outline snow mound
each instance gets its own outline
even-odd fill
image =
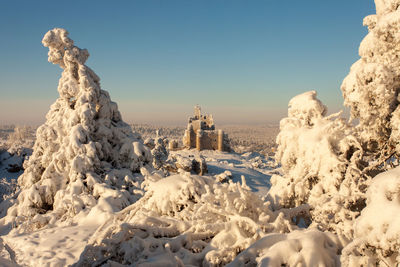
[[[243,187],[238,183],[229,183],[221,184],[210,178],[187,174],[167,177],[149,185],[149,191],[138,201],[120,212],[112,223],[107,223],[98,229],[82,254],[77,266],[83,266],[108,262],[111,266],[115,262],[126,265],[156,266],[211,265],[215,266],[229,263],[242,251],[267,234],[272,232],[281,233],[288,232],[293,229],[289,221],[284,218],[283,214],[273,213],[268,206],[268,202],[264,202],[256,195]]]
[[[339,239],[333,234],[329,232],[322,232],[316,229],[308,229],[306,230],[296,230],[288,234],[272,233],[265,236],[257,241],[244,251],[239,254],[234,261],[227,266],[231,267],[238,266],[327,266],[340,266],[340,256],[341,244]]]
[[[151,162],[151,155],[149,150],[144,146],[140,136],[133,133],[129,125],[123,122],[116,103],[111,101],[108,93],[100,88],[100,79],[91,69],[84,64],[89,55],[87,50],[76,47],[65,29],[56,28],[45,34],[42,43],[49,48],[48,61],[59,65],[63,70],[58,87],[59,97],[51,107],[46,117],[46,122],[37,129],[36,140],[33,148],[34,152],[25,165],[25,172],[19,177],[18,182],[21,188],[16,205],[10,208],[2,224],[12,223],[20,231],[27,231],[60,221],[67,221],[78,214],[85,215],[96,205],[102,205],[97,209],[109,212],[119,210],[134,202],[138,198],[134,192],[140,186],[132,172],[139,172],[141,167],[146,166]]]

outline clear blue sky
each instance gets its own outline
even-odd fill
[[[46,32],[55,27],[66,28],[77,46],[88,49],[90,57],[87,63],[100,77],[102,86],[118,104],[124,120],[130,122],[160,124],[185,124],[195,104],[200,104],[205,113],[213,113],[217,124],[234,123],[242,124],[276,122],[286,114],[288,102],[292,96],[308,90],[317,90],[320,98],[332,112],[340,109],[342,101],[340,86],[352,63],[358,59],[358,45],[368,31],[361,25],[364,16],[375,13],[373,0],[298,1],[264,0],[194,0],[88,1],[38,1],[0,0],[0,123],[34,124],[43,122],[49,107],[58,96],[57,85],[62,69],[46,61],[48,49],[42,46],[41,39]]]

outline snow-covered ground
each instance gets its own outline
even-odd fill
[[[13,233],[2,236],[2,241],[7,247],[3,252],[7,257],[3,256],[9,266],[67,266],[77,262],[88,243],[88,241],[101,224],[101,221],[92,220],[88,221],[83,221],[67,226],[59,226],[41,229],[28,233]],[[230,153],[206,150],[200,152],[194,149],[186,150],[170,151],[171,156],[178,156],[189,159],[197,158],[200,156],[204,158],[207,165],[208,171],[204,176],[213,179],[227,171],[231,173],[227,178],[226,182],[242,183],[243,176],[250,189],[261,197],[265,196],[270,185],[269,180],[272,174],[277,173],[274,160],[256,152],[250,152],[238,154],[234,152]],[[11,155],[6,151],[2,151],[0,163],[1,169],[0,176],[7,181],[15,181],[23,173],[23,169],[17,172],[8,172],[9,166],[17,163],[20,165],[22,158],[17,155]],[[9,183],[4,183],[0,185],[9,186],[5,188],[15,188],[16,184],[11,187]],[[10,194],[12,191],[6,191],[5,194]]]
[[[54,226],[29,232],[14,232],[3,235],[1,240],[3,245],[1,266],[66,266],[76,263],[87,246],[89,240],[103,222],[99,220],[81,220],[77,223]],[[208,171],[204,176],[214,180],[223,179],[224,184],[232,182],[241,184],[244,179],[247,186],[260,197],[264,197],[270,186],[269,180],[271,175],[278,172],[273,158],[257,152],[232,153],[206,150],[202,151],[184,149],[176,151],[170,151],[170,157],[178,157],[190,160],[201,157],[205,159]],[[36,127],[24,128],[24,135],[19,136],[14,132],[21,128],[11,126],[3,126],[1,129],[3,134],[0,140],[1,147],[0,160],[0,184],[1,194],[6,197],[13,194],[17,186],[17,179],[24,171],[22,167],[23,163],[30,155],[30,150],[35,140]],[[155,136],[156,126],[147,126],[139,129],[146,138]],[[158,133],[165,134],[167,139],[174,140],[179,138],[175,132],[178,127],[172,127],[170,131],[164,129]],[[15,201],[11,198],[2,203],[4,209]],[[244,138],[249,128],[245,127],[243,131]],[[240,136],[238,127],[235,133]],[[249,146],[245,151],[252,150]],[[254,148],[260,143],[254,143]],[[3,210],[3,217],[6,211]],[[264,149],[268,146],[263,145]],[[274,133],[272,130],[272,139]],[[260,136],[259,140],[264,138]]]
[[[9,246],[9,250],[13,255],[13,260],[23,266],[68,266],[74,263],[78,260],[80,255],[87,244],[87,242],[99,226],[99,224],[94,223],[80,223],[77,225],[38,230],[34,232],[27,234],[7,235],[3,237],[3,243]]]
[[[252,190],[261,196],[265,196],[270,186],[269,182],[271,175],[277,172],[273,158],[265,158],[265,156],[256,152],[248,152],[240,154],[207,150],[199,152],[193,149],[191,150],[184,150],[171,152],[172,155],[181,155],[185,157],[194,158],[198,156],[204,157],[206,161],[208,170],[208,175],[213,176],[218,175],[227,171],[231,172],[232,176],[231,180],[234,182],[241,182],[244,175],[246,183]]]

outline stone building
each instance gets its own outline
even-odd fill
[[[187,149],[194,148],[200,151],[201,150],[211,150],[226,151],[230,151],[229,141],[227,135],[221,130],[215,130],[215,127],[212,115],[201,115],[201,109],[198,105],[194,107],[194,117],[190,117],[188,123],[187,128],[183,137],[183,144]]]

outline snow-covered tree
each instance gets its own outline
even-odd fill
[[[352,117],[359,120],[358,131],[361,138],[372,155],[369,159],[373,161],[368,168],[377,172],[377,168],[382,169],[388,164],[396,163],[395,158],[400,155],[400,95],[400,0],[375,0],[376,14],[368,16],[364,19],[364,25],[368,26],[369,33],[360,44],[359,53],[361,58],[353,65],[349,74],[341,85],[346,105],[350,106]],[[355,239],[343,251],[342,261],[345,266],[394,266],[400,263],[399,249],[400,245],[398,241],[400,237],[399,223],[396,217],[399,211],[399,168],[375,176],[369,188],[367,195],[367,205],[354,225]]]
[[[46,117],[46,121],[37,131],[33,154],[25,165],[25,173],[19,177],[18,182],[21,188],[16,204],[9,209],[3,223],[11,223],[16,226],[23,225],[17,229],[22,231],[40,227],[60,221],[64,221],[79,214],[86,215],[97,205],[97,209],[104,211],[113,211],[121,209],[134,202],[137,198],[134,193],[140,184],[133,172],[139,172],[141,167],[151,164],[151,155],[149,150],[144,146],[140,136],[133,133],[129,125],[123,122],[116,103],[111,101],[108,93],[100,88],[100,78],[88,67],[84,64],[89,55],[88,50],[78,48],[68,36],[68,32],[64,29],[56,28],[45,34],[42,42],[44,46],[49,48],[48,61],[59,65],[63,70],[58,87],[59,97],[51,107]]]
[[[152,163],[154,168],[158,169],[162,168],[163,164],[168,158],[168,152],[165,146],[163,139],[159,137],[156,137],[154,141],[154,147],[151,151],[152,157],[153,157],[153,161]]]
[[[377,15],[366,16],[363,23],[368,26],[369,32],[360,45],[359,51],[361,58],[352,66],[349,74],[344,80],[341,88],[344,96],[344,104],[350,107],[352,118],[356,120],[355,126],[340,118],[338,113],[326,117],[326,108],[316,97],[315,92],[307,92],[292,99],[289,104],[288,117],[281,121],[281,131],[277,138],[278,147],[276,157],[282,168],[283,176],[272,176],[272,186],[269,195],[275,209],[283,208],[305,207],[309,208],[311,221],[319,227],[344,236],[349,240],[367,233],[377,235],[368,230],[366,219],[360,218],[357,227],[352,226],[366,205],[366,192],[373,177],[399,162],[395,159],[400,153],[400,95],[400,0],[376,0]],[[367,251],[381,252],[383,256],[377,256],[378,260],[387,257],[397,257],[395,251],[397,245],[388,250],[383,243],[387,245],[392,242],[375,243],[369,240],[365,245],[368,249],[358,251],[359,255]],[[374,199],[370,194],[369,206],[373,205]],[[392,258],[387,261],[391,263],[398,261]],[[368,205],[363,214],[368,213]],[[346,249],[347,253],[352,250]]]
[[[377,14],[368,16],[364,20],[364,25],[368,26],[369,32],[360,44],[359,53],[361,58],[352,66],[349,74],[344,80],[341,88],[344,96],[344,104],[350,107],[352,118],[356,119],[360,122],[357,126],[358,134],[365,150],[370,153],[370,160],[375,160],[374,165],[378,165],[383,163],[395,153],[399,155],[400,151],[399,141],[400,135],[400,109],[399,105],[400,79],[400,11],[398,8],[400,4],[400,0],[375,0]]]
[[[326,116],[327,109],[316,97],[316,91],[310,91],[294,97],[289,103],[288,117],[281,120],[280,127],[281,131],[277,137],[277,146],[276,159],[282,166],[283,176],[275,175],[271,178],[272,186],[267,197],[272,201],[274,209],[301,207],[309,209],[311,217],[303,216],[317,224],[324,229],[338,233],[351,240],[353,230],[352,225],[354,220],[364,206],[365,200],[364,194],[368,183],[368,177],[363,175],[359,168],[359,160],[363,150],[361,146],[353,134],[353,129],[344,119],[340,118],[340,113]]]

